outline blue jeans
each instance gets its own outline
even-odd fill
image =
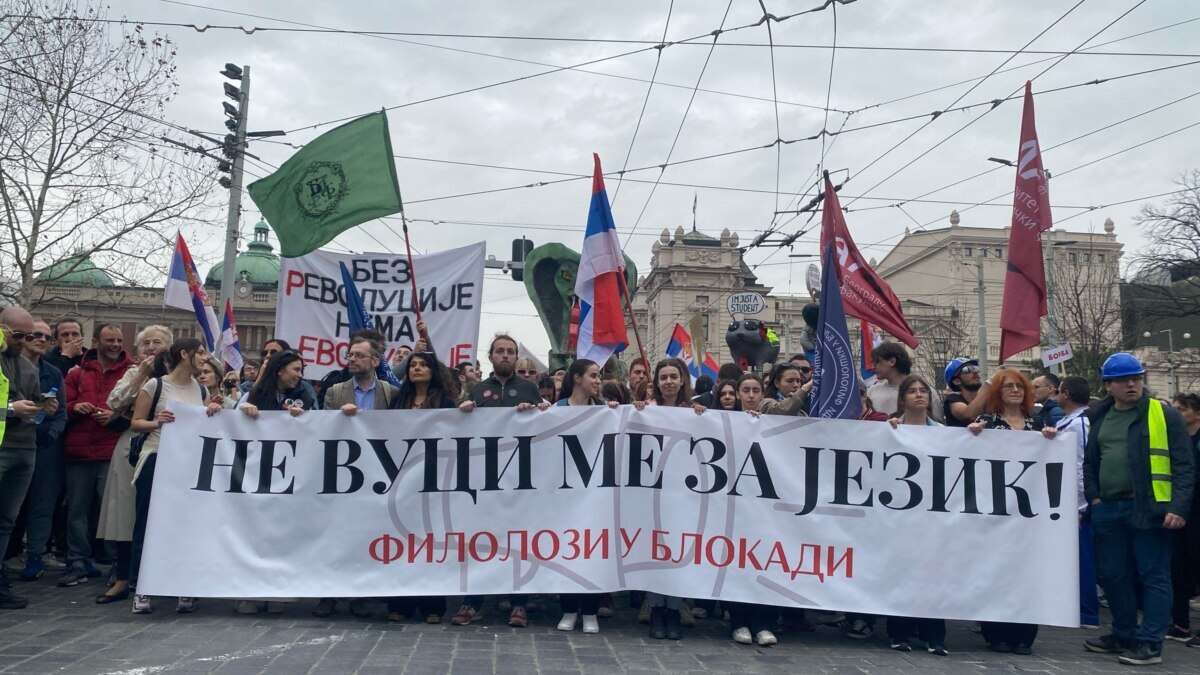
[[[1113,619],[1113,633],[1119,639],[1161,645],[1171,620],[1172,590],[1170,569],[1171,561],[1171,532],[1162,528],[1138,529],[1132,526],[1135,504],[1131,499],[1097,503],[1091,507],[1096,567],[1099,580],[1108,600]],[[1137,621],[1139,584],[1141,589],[1143,615],[1141,625]]]
[[[32,482],[29,489],[27,512],[26,535],[26,559],[39,558],[45,553],[52,529],[54,514],[60,497],[64,490],[65,464],[62,445],[57,441],[45,446],[38,446]]]
[[[1090,518],[1086,516],[1080,521],[1079,530],[1079,545],[1080,559],[1079,564],[1080,576],[1080,623],[1087,625],[1099,625],[1099,604],[1096,584],[1095,557],[1093,547],[1093,530]]]

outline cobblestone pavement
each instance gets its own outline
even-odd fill
[[[98,580],[72,589],[58,589],[49,575],[37,583],[17,583],[17,590],[32,600],[26,610],[0,611],[0,672],[147,675],[183,673],[329,673],[369,675],[388,673],[661,673],[665,672],[810,673],[968,673],[1001,672],[1086,673],[1137,671],[1108,657],[1084,652],[1082,641],[1098,632],[1043,627],[1031,657],[989,653],[970,623],[952,622],[947,643],[951,655],[942,658],[918,651],[906,654],[890,651],[881,632],[867,641],[846,640],[835,627],[819,626],[815,633],[779,632],[780,644],[769,649],[732,644],[723,621],[700,620],[679,642],[649,640],[644,626],[637,625],[624,595],[617,596],[618,616],[602,620],[600,635],[557,632],[558,604],[547,597],[543,611],[531,613],[530,628],[510,629],[490,604],[485,622],[468,627],[385,622],[383,604],[376,606],[373,620],[356,619],[344,611],[325,620],[312,617],[313,600],[289,605],[282,615],[234,615],[231,601],[204,599],[194,614],[176,615],[173,599],[157,599],[153,615],[132,616],[128,602],[99,606],[92,600],[102,587]],[[1145,669],[1155,673],[1200,673],[1200,650],[1168,642],[1163,666]]]

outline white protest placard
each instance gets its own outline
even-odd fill
[[[597,593],[639,589],[671,595],[897,616],[1075,625],[1079,620],[1075,439],[1066,433],[1051,441],[1034,432],[903,426],[874,422],[767,416],[709,410],[591,406],[520,412],[510,409],[361,412],[353,418],[331,411],[263,414],[256,420],[231,410],[207,418],[201,408],[175,409],[176,421],[164,427],[137,590],[151,595],[225,597],[357,597],[529,593]]]
[[[407,258],[402,254],[342,254],[321,250],[296,258],[282,258],[275,332],[275,337],[288,341],[306,360],[305,376],[313,380],[346,366],[346,349],[350,332],[339,261],[348,266],[368,312],[373,315],[375,326],[387,339],[388,357],[398,345],[412,346],[417,339],[416,318]],[[439,358],[452,367],[464,360],[474,360],[478,338],[483,285],[485,244],[481,242],[464,247],[413,257],[421,311]]]
[[[727,309],[731,316],[746,315],[752,315],[762,313],[766,308],[766,300],[762,295],[756,292],[742,292],[729,295],[727,302]]]
[[[1042,350],[1042,361],[1044,366],[1048,368],[1071,359],[1073,355],[1071,347],[1069,343],[1065,343],[1054,347],[1048,347]]]

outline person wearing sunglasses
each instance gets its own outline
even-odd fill
[[[2,439],[0,443],[0,551],[6,551],[16,518],[29,486],[36,462],[36,426],[34,421],[39,412],[54,412],[48,403],[43,404],[38,369],[22,355],[23,345],[27,335],[35,331],[33,317],[21,307],[11,306],[0,312],[0,329],[3,339],[0,343],[0,371],[8,382],[9,394]],[[0,565],[0,609],[23,609],[28,601],[13,593],[6,573]]]
[[[944,371],[944,380],[951,391],[943,400],[944,424],[950,427],[965,427],[972,423],[982,413],[991,393],[988,383],[983,383],[978,361],[974,359],[956,358],[949,362]]]
[[[985,429],[1035,431],[1033,415],[1035,398],[1031,381],[1022,372],[1009,368],[1001,368],[991,378],[981,414],[967,428],[975,436]],[[1001,622],[983,622],[982,627],[983,636],[992,651],[1029,656],[1038,633],[1038,625]]]
[[[25,565],[21,575],[22,581],[32,581],[42,577],[46,568],[43,558],[49,540],[54,510],[62,490],[64,468],[61,440],[66,424],[66,401],[62,373],[44,357],[52,338],[49,327],[45,322],[35,321],[34,332],[27,335],[23,343],[23,356],[38,368],[41,391],[50,397],[52,393],[57,409],[54,413],[43,415],[40,421],[35,418],[37,425],[37,453],[34,472],[25,506],[26,518],[26,546]]]

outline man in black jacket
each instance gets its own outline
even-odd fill
[[[0,369],[9,386],[4,428],[0,431],[3,435],[0,445],[0,558],[7,549],[12,529],[32,477],[36,456],[36,425],[34,421],[38,413],[44,411],[51,415],[57,410],[58,400],[42,403],[38,370],[22,353],[23,342],[34,333],[34,320],[26,310],[17,306],[11,306],[0,312],[0,329],[3,335],[3,344],[0,348]],[[0,565],[0,609],[22,609],[28,601],[13,594],[5,571]]]
[[[62,319],[54,324],[53,335],[56,345],[46,352],[43,358],[60,371],[64,378],[72,367],[79,365],[86,350],[84,344],[81,324],[76,319]]]
[[[1085,496],[1091,508],[1098,578],[1109,602],[1113,618],[1113,634],[1084,642],[1089,651],[1118,655],[1119,662],[1132,666],[1162,663],[1162,642],[1171,621],[1171,530],[1181,529],[1190,510],[1195,478],[1191,442],[1181,416],[1173,408],[1143,394],[1144,367],[1131,354],[1117,353],[1106,359],[1101,372],[1108,395],[1096,408],[1085,451],[1084,470]],[[1139,586],[1143,613],[1140,626],[1137,620]]]

